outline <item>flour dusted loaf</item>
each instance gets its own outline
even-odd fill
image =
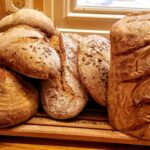
[[[57,50],[61,59],[61,70],[58,75],[48,80],[42,80],[41,83],[41,90],[42,104],[44,109],[50,117],[52,117],[58,119],[68,119],[76,116],[82,111],[86,104],[88,99],[87,94],[83,86],[80,82],[80,81],[77,69],[77,56],[78,46],[79,40],[75,37],[78,37],[76,35],[68,34],[60,34],[60,36],[55,36],[54,34],[50,40],[51,45]]]
[[[0,30],[4,32],[0,33],[0,63],[12,69],[29,77],[40,79],[48,79],[50,75],[51,76],[55,75],[60,68],[60,61],[59,57],[57,53],[49,44],[48,38],[51,34],[53,35],[56,31],[53,24],[49,18],[39,11],[27,9],[23,9],[9,16],[7,16],[0,21]]]
[[[1,66],[0,67],[0,128],[15,125],[21,123],[25,121],[35,114],[37,112],[38,104],[38,94],[35,88],[27,81],[24,78],[17,74]]]
[[[57,34],[58,32],[50,18],[48,17],[43,13],[39,11],[31,9],[20,9],[20,10],[12,14],[5,17],[6,18],[1,19],[0,24],[0,32],[3,31],[4,31],[12,27],[19,25],[27,25],[38,29],[45,33],[48,37],[49,37],[54,34]]]
[[[110,56],[110,42],[106,38],[96,35],[90,35],[88,36],[83,38],[80,43],[80,47],[78,53],[78,64],[79,72],[82,82],[85,86],[94,100],[101,105],[106,106],[107,92],[107,87],[108,75]]]
[[[134,13],[125,17],[113,25],[111,32],[111,63],[109,77],[109,87],[108,106],[109,118],[111,125],[119,130],[129,134],[143,139],[150,140],[150,13]]]

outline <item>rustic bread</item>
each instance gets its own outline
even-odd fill
[[[82,82],[85,86],[94,100],[101,105],[106,106],[107,92],[107,87],[108,75],[110,56],[110,45],[109,40],[106,39],[106,38],[96,35],[90,35],[88,36],[83,38],[80,43],[80,48],[78,52],[78,63],[79,73],[82,80]]]
[[[40,29],[42,32],[46,33],[46,34],[48,37],[54,34],[57,34],[58,32],[50,18],[48,17],[43,13],[39,11],[31,9],[20,9],[20,10],[13,14],[7,16],[0,21],[0,31],[4,31],[7,30],[7,29],[17,25],[28,25],[33,27],[36,28]]]
[[[35,114],[37,110],[38,106],[38,94],[35,88],[27,81],[24,78],[17,74],[9,70],[7,70],[4,67],[0,66],[0,128],[15,125],[21,123],[25,121]]]
[[[50,40],[51,45],[59,52],[61,60],[62,68],[59,74],[54,77],[49,79],[50,80],[45,80],[41,81],[41,92],[43,107],[47,114],[52,117],[58,119],[66,119],[71,118],[76,116],[82,111],[86,104],[88,98],[85,90],[83,86],[80,82],[77,70],[77,58],[78,44],[78,40],[71,38],[74,36],[67,34],[62,34],[59,36],[53,36]]]
[[[138,13],[136,14],[132,14],[129,16],[127,16],[114,24],[111,30],[111,63],[109,77],[109,87],[108,106],[109,118],[111,125],[119,130],[143,139],[150,140],[150,44],[150,13]]]
[[[60,68],[60,60],[58,55],[56,51],[52,48],[50,46],[49,42],[43,33],[36,29],[26,25],[18,25],[18,26],[10,28],[9,30],[0,33],[0,61],[3,65],[7,66],[12,69],[29,77],[40,79],[48,79],[48,77],[56,74]]]

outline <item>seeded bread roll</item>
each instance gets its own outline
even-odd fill
[[[127,16],[122,19],[113,25],[111,32],[111,63],[109,77],[108,108],[109,118],[111,125],[121,131],[129,134],[146,140],[150,140],[150,12],[148,13],[138,13]]]
[[[21,9],[13,14],[7,16],[0,21],[0,32],[3,31],[5,31],[10,28],[18,25],[27,25],[32,27],[37,28],[43,32],[49,37],[54,34],[57,34],[58,32],[50,18],[48,17],[43,13],[39,11],[31,9]]]
[[[59,69],[60,71],[60,60],[58,55],[54,49],[50,46],[49,42],[43,33],[36,29],[26,25],[18,25],[18,26],[11,28],[8,30],[4,32],[0,33],[0,61],[3,65],[7,66],[12,69],[29,77],[40,79],[48,79],[50,75],[51,76],[56,75]]]
[[[35,88],[27,81],[24,78],[17,74],[1,66],[0,67],[0,128],[15,125],[23,122],[27,120],[37,112],[38,106],[38,94]]]
[[[82,111],[86,104],[88,99],[87,94],[83,86],[80,82],[79,76],[77,70],[77,57],[78,45],[78,41],[72,38],[72,35],[66,34],[62,34],[59,36],[53,36],[50,40],[51,45],[58,51],[61,59],[61,64],[62,64],[60,73],[53,78],[48,79],[50,80],[45,80],[41,81],[41,92],[43,107],[49,116],[58,119],[68,119],[76,116]]]
[[[94,100],[101,105],[106,106],[107,92],[108,72],[109,68],[110,54],[110,45],[109,40],[106,39],[106,38],[96,35],[90,35],[88,36],[83,38],[80,43],[80,48],[78,52],[78,63],[79,73],[82,80],[82,82],[85,86]]]

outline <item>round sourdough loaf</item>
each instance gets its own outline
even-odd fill
[[[80,81],[77,69],[77,56],[78,46],[79,40],[78,42],[77,38],[73,38],[74,36],[77,37],[76,35],[68,34],[61,34],[60,36],[56,35],[52,36],[50,40],[51,45],[57,50],[60,56],[61,60],[61,64],[62,64],[60,73],[54,77],[49,79],[50,80],[42,80],[41,83],[41,94],[43,107],[47,114],[52,117],[58,119],[68,119],[76,116],[82,111],[86,104],[88,99],[87,94],[83,86]]]
[[[150,12],[146,12],[142,13],[134,13],[127,16],[122,19],[113,25],[111,32],[111,57],[112,55],[109,77],[109,83],[108,108],[109,118],[111,125],[121,131],[135,136],[143,139],[150,140]]]
[[[1,66],[0,67],[0,128],[15,125],[24,122],[36,113],[38,108],[38,94],[36,90],[29,82],[19,75]]]
[[[96,35],[90,35],[83,38],[80,43],[80,47],[78,53],[78,64],[79,72],[82,82],[94,100],[101,105],[106,106],[107,92],[107,87],[108,75],[110,56],[110,42],[106,38]]]

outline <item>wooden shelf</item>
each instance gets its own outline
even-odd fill
[[[106,109],[105,109],[101,107],[97,107],[97,108],[92,106],[91,108],[87,107],[85,111],[83,112],[77,117],[76,118],[64,121],[60,121],[50,118],[43,112],[38,112],[34,117],[23,124],[15,127],[0,129],[0,135],[16,136],[27,137],[37,137],[44,138],[69,140],[82,141],[102,142],[113,143],[125,144],[140,145],[150,146],[150,142],[142,140],[129,136],[114,129],[109,125],[108,120]]]

